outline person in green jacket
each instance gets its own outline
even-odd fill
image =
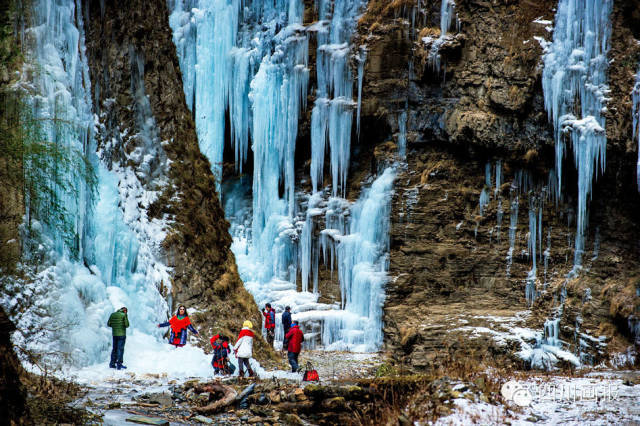
[[[123,365],[123,356],[126,337],[126,330],[129,326],[126,307],[123,307],[110,315],[107,325],[112,328],[113,346],[109,368],[116,368],[119,370],[127,368]]]

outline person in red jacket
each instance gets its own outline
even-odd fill
[[[298,321],[293,321],[292,326],[287,334],[286,334],[285,338],[288,343],[288,359],[292,369],[292,372],[296,372],[299,370],[298,361],[298,357],[301,350],[301,344],[304,340],[304,335],[299,326]]]
[[[262,313],[265,318],[265,327],[267,334],[267,343],[273,347],[274,343],[275,335],[275,316],[276,314],[275,309],[272,308],[270,303],[267,303]]]
[[[158,327],[171,327],[171,331],[169,341],[169,343],[177,347],[181,347],[186,344],[187,336],[187,330],[191,331],[193,334],[198,335],[198,333],[191,323],[185,306],[180,305],[177,312],[169,321],[158,324]]]

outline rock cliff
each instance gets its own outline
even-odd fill
[[[604,176],[598,176],[591,203],[585,267],[577,277],[565,278],[574,265],[572,243],[575,233],[576,174],[571,157],[565,160],[566,178],[560,201],[549,199],[549,175],[554,163],[553,131],[544,108],[541,83],[543,50],[539,39],[551,40],[556,1],[456,1],[459,30],[453,29],[440,48],[440,70],[429,61],[433,42],[439,38],[440,2],[432,1],[418,9],[414,1],[388,2],[371,1],[359,24],[359,43],[367,45],[368,54],[363,91],[363,134],[359,143],[369,145],[374,167],[365,162],[365,172],[375,172],[375,165],[394,154],[405,112],[408,147],[407,166],[396,180],[391,237],[390,277],[385,308],[385,331],[388,348],[397,360],[421,369],[433,366],[440,351],[494,358],[495,362],[527,368],[514,354],[514,346],[500,334],[519,326],[543,331],[544,323],[559,308],[558,298],[566,290],[566,300],[560,323],[560,338],[586,362],[597,362],[633,343],[628,317],[638,310],[638,249],[636,240],[638,199],[634,176],[636,149],[630,132],[630,95],[640,49],[633,33],[637,17],[631,5],[614,4],[609,74],[611,91],[607,116],[607,161]],[[537,295],[532,307],[526,299],[526,281],[533,262],[529,242],[531,210],[536,223],[541,210],[542,231],[537,239]],[[479,201],[484,190],[490,198],[481,209]],[[501,182],[496,188],[496,165],[501,169]],[[511,225],[513,234],[513,256],[509,255]]]

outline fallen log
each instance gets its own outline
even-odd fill
[[[203,407],[196,407],[194,411],[205,414],[208,413],[214,413],[231,404],[235,401],[238,394],[232,387],[218,383],[213,383],[200,386],[197,387],[198,392],[222,393],[224,397]]]

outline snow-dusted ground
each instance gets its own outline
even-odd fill
[[[589,373],[584,377],[544,376],[528,378],[524,380],[513,379],[529,392],[521,399],[514,397],[521,405],[511,401],[505,401],[504,405],[494,405],[479,401],[473,402],[463,398],[453,400],[456,407],[454,414],[438,419],[434,424],[441,425],[495,424],[527,425],[532,424],[596,425],[605,424],[640,424],[640,384],[636,384],[640,376],[638,372],[605,371]]]
[[[156,339],[151,336],[135,331],[128,337],[125,345],[124,364],[128,369],[119,371],[109,368],[108,360],[81,369],[68,371],[68,377],[82,385],[96,385],[126,376],[131,378],[148,377],[156,377],[164,381],[196,379],[205,380],[213,378],[214,372],[211,363],[212,355],[206,353],[201,349],[191,344],[178,348]],[[256,360],[251,359],[251,366],[262,379],[275,377],[300,381],[300,375],[280,370],[266,371]],[[231,353],[231,362],[237,366],[235,356]],[[238,376],[238,368],[234,374]]]

